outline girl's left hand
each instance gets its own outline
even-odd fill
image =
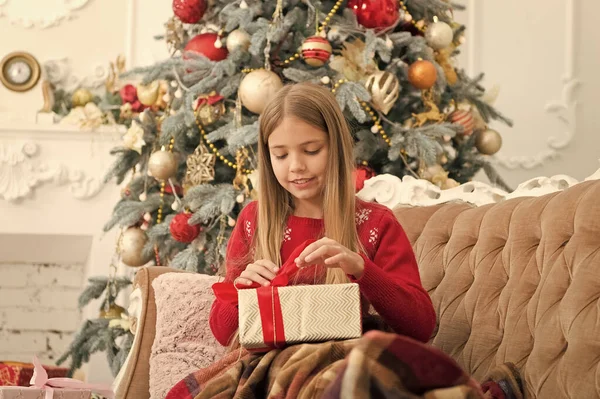
[[[345,273],[353,276],[357,279],[361,277],[364,271],[364,259],[357,253],[352,251],[334,240],[325,237],[307,246],[298,257],[295,261],[298,267],[304,267],[313,264],[322,264],[328,267],[340,267]]]

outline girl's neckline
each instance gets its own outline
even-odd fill
[[[307,217],[303,217],[292,215],[290,215],[288,219],[288,225],[304,225],[309,226],[322,227],[324,223],[322,219],[311,218]]]

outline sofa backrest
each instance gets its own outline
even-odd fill
[[[521,371],[528,398],[600,398],[600,181],[591,181],[576,185],[565,191],[534,198],[518,198],[493,205],[474,207],[465,203],[452,203],[428,207],[397,207],[395,212],[413,245],[419,264],[423,284],[430,294],[438,316],[438,325],[431,342],[448,354],[477,379],[482,379],[496,365],[512,361]]]

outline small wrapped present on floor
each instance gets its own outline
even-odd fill
[[[358,338],[362,335],[361,303],[359,287],[356,283],[312,285],[287,286],[295,273],[299,270],[294,261],[304,248],[315,240],[309,240],[296,249],[271,282],[270,286],[262,287],[257,284],[249,286],[236,286],[230,283],[217,283],[212,286],[216,296],[220,300],[238,304],[239,308],[239,338],[241,346],[252,351],[264,351],[294,344]]]
[[[49,378],[48,373],[37,358],[34,355],[33,366],[33,374],[31,378],[29,387],[13,386],[8,386],[0,387],[0,399],[90,399],[93,392],[98,394],[108,399],[114,399],[114,394],[110,386],[99,384],[90,384],[69,378]]]
[[[36,388],[11,386],[12,387],[0,387],[0,399],[45,399],[48,391]],[[91,390],[57,389],[53,394],[53,399],[91,399]]]
[[[0,362],[0,386],[22,386],[27,387],[30,385],[30,381],[33,375],[34,365],[30,363],[16,362]],[[68,368],[49,366],[43,366],[50,378],[62,378],[67,376],[69,370]]]

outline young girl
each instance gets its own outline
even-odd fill
[[[394,333],[369,331],[361,339],[297,345],[272,350],[263,355],[234,350],[212,365],[188,375],[170,390],[165,399],[242,398],[328,398],[404,397],[419,398],[447,397],[448,391],[435,393],[438,388],[458,387],[452,393],[458,398],[483,398],[483,394],[475,382],[448,356],[414,340],[428,341],[434,328],[435,314],[429,296],[422,286],[414,255],[406,235],[391,211],[382,206],[356,200],[354,187],[352,138],[334,97],[326,88],[308,84],[285,86],[266,107],[260,118],[259,149],[259,199],[243,209],[228,244],[226,281],[250,285],[254,282],[267,286],[296,248],[308,239],[318,239],[293,260],[300,266],[309,266],[300,269],[297,284],[357,282],[363,297]],[[216,300],[211,310],[210,325],[217,340],[224,345],[231,343],[238,328],[238,308],[234,305]]]
[[[253,281],[266,286],[275,277],[279,266],[286,262],[294,249],[308,239],[319,239],[306,248],[295,261],[299,266],[318,265],[304,268],[298,273],[297,284],[357,282],[363,297],[394,332],[426,342],[432,334],[435,324],[435,313],[428,295],[422,286],[414,254],[406,235],[393,213],[386,206],[360,201],[355,197],[353,140],[343,115],[333,95],[324,87],[304,83],[283,87],[267,106],[261,115],[258,145],[258,162],[260,178],[258,201],[251,203],[242,210],[228,244],[225,281],[251,285]],[[210,324],[213,334],[222,345],[230,344],[238,328],[238,310],[235,305],[215,301],[211,311]]]

